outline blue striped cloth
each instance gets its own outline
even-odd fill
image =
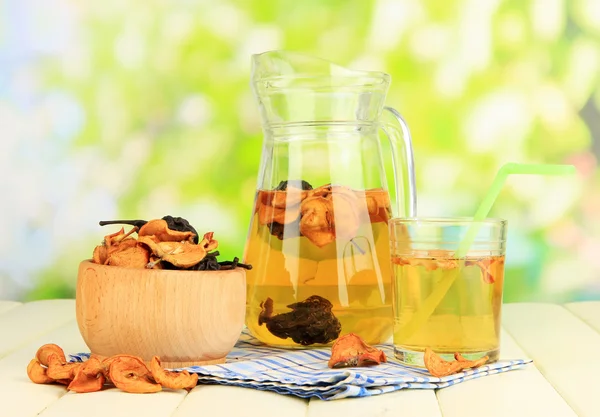
[[[199,384],[213,384],[232,385],[276,392],[305,398],[316,397],[325,400],[333,400],[351,397],[366,397],[404,389],[435,389],[447,387],[468,380],[521,368],[532,361],[522,359],[504,360],[472,370],[440,378],[431,376],[426,370],[419,370],[406,367],[395,362],[392,345],[383,344],[376,346],[385,352],[388,362],[372,367],[330,369],[327,365],[331,352],[330,348],[294,350],[280,349],[266,346],[244,331],[224,364],[178,368],[199,374]],[[90,356],[86,353],[70,355],[72,361],[84,361]]]

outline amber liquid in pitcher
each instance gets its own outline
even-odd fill
[[[247,301],[246,324],[251,333],[261,341],[270,345],[284,347],[320,346],[331,344],[336,336],[352,332],[358,334],[369,344],[382,343],[391,337],[393,325],[388,220],[391,216],[389,196],[385,189],[355,190],[340,186],[325,185],[316,189],[304,190],[292,187],[282,190],[258,190],[246,247],[245,261],[254,267],[247,274]],[[292,315],[290,305],[303,306],[306,299],[330,304],[331,312],[342,327],[331,331],[325,339],[311,339],[308,331],[325,324],[316,321],[313,311],[299,307]],[[274,316],[294,330],[296,337],[290,337],[270,330],[266,323]]]

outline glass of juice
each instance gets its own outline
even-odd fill
[[[423,367],[423,354],[426,348],[430,348],[447,360],[454,360],[454,353],[458,352],[468,359],[478,359],[487,355],[490,363],[499,359],[500,330],[506,239],[506,221],[501,219],[486,219],[478,222],[468,218],[410,218],[390,220],[391,257],[393,270],[392,296],[393,300],[394,330],[393,339],[395,356],[400,362],[410,366]],[[456,254],[468,230],[475,232],[475,238],[463,256]]]

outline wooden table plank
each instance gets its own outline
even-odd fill
[[[503,319],[504,327],[518,343],[528,356],[533,358],[538,368],[578,415],[584,417],[600,417],[600,401],[598,401],[598,390],[597,375],[600,375],[600,362],[597,358],[600,351],[600,334],[565,308],[551,304],[519,303],[504,306]]]
[[[2,314],[9,310],[18,306],[22,304],[22,303],[14,301],[2,300],[4,301],[0,301],[0,314]]]
[[[436,398],[434,390],[401,390],[396,392],[358,399],[356,398],[327,401],[315,399],[310,400],[307,417],[329,417],[333,416],[356,417],[370,416],[387,417],[442,417]]]
[[[529,364],[526,368],[505,373],[487,376],[479,379],[468,381],[436,391],[443,417],[499,417],[508,416],[515,417],[546,416],[576,417],[575,413],[560,395],[536,368]],[[526,358],[527,355],[504,330],[501,336],[501,357],[508,359]]]
[[[70,392],[52,404],[39,415],[43,417],[124,417],[138,416],[151,417],[162,417],[171,416],[185,397],[187,393],[183,390],[174,391],[168,390],[153,394],[134,394],[126,393],[116,388],[112,388],[92,393],[78,394]],[[211,411],[210,415],[216,415]],[[195,411],[198,413],[202,408]]]
[[[600,301],[587,301],[585,302],[578,302],[565,304],[564,307],[566,308],[596,330],[596,331],[600,332]]]
[[[0,316],[0,358],[33,340],[73,320],[75,316],[75,304],[74,300],[44,300],[24,304],[10,309]]]
[[[71,352],[88,350],[79,334],[76,322],[72,320],[71,322],[54,331],[43,335],[23,347],[0,360],[0,393],[1,397],[0,406],[0,416],[23,417],[36,416],[48,406],[58,400],[67,393],[64,386],[56,385],[40,385],[32,383],[27,377],[26,368],[28,363],[35,355],[38,348],[45,343],[55,343]],[[51,314],[50,308],[47,314]]]
[[[192,390],[178,408],[173,417],[184,417],[206,415],[213,417],[229,417],[233,416],[256,417],[305,417],[306,413],[307,401],[299,398],[270,392],[238,387],[215,385],[201,385]]]

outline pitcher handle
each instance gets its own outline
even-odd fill
[[[410,131],[407,124],[399,112],[393,108],[389,107],[385,107],[381,118],[389,118],[390,121],[382,120],[382,128],[391,144],[395,189],[396,205],[397,215],[401,217],[415,217],[417,208],[416,185],[412,141]],[[407,167],[403,170],[402,171],[402,167]]]

